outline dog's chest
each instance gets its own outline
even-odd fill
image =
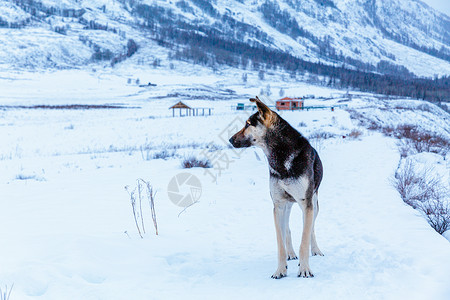
[[[310,181],[307,176],[302,176],[295,179],[275,179],[274,185],[283,190],[290,195],[297,201],[300,201],[305,199],[306,192],[309,186],[310,182]]]

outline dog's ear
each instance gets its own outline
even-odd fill
[[[273,113],[270,108],[261,101],[257,95],[256,98],[250,98],[250,101],[256,103],[258,110],[262,119],[266,121],[270,121],[272,119]]]

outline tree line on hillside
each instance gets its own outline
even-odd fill
[[[201,35],[194,32],[176,31],[166,30],[167,35],[162,34],[160,38],[167,42],[169,36],[173,37],[173,41],[187,45],[175,51],[174,59],[186,59],[195,63],[210,66],[217,64],[245,68],[249,66],[255,70],[266,69],[282,69],[292,73],[305,72],[327,77],[329,86],[340,88],[354,88],[364,91],[389,95],[404,96],[423,99],[435,102],[439,102],[445,99],[450,99],[450,77],[446,77],[431,79],[406,76],[399,76],[395,71],[395,67],[387,74],[383,74],[351,69],[340,66],[332,66],[320,63],[314,63],[303,60],[288,53],[268,48],[262,45],[249,45],[244,43],[229,41],[211,32],[206,35]],[[390,65],[381,63],[386,71]],[[399,72],[408,72],[399,67]]]
[[[164,8],[145,5],[138,5],[137,13],[148,20],[143,26],[152,31],[155,39],[159,44],[173,50],[171,58],[190,61],[194,63],[212,67],[219,65],[224,65],[241,68],[250,68],[256,71],[281,69],[293,74],[305,72],[318,75],[326,78],[326,84],[332,87],[358,89],[362,91],[390,95],[412,97],[437,102],[450,98],[450,76],[432,79],[414,77],[406,68],[392,64],[386,61],[382,61],[376,66],[371,66],[370,70],[375,72],[370,72],[365,68],[356,67],[344,59],[344,64],[340,63],[333,65],[309,62],[294,56],[289,53],[268,47],[254,40],[252,42],[229,39],[225,33],[221,30],[201,25],[189,24],[171,14],[171,18],[164,12]],[[154,16],[153,12],[158,10],[158,14]]]

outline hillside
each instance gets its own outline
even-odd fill
[[[408,74],[406,70],[420,76],[448,75],[450,68],[450,18],[435,11],[422,2],[393,0],[385,1],[308,0],[304,1],[219,0],[213,1],[193,0],[165,1],[103,0],[89,1],[17,0],[9,1],[1,0],[0,5],[0,41],[8,51],[0,51],[0,66],[35,68],[62,68],[80,66],[95,62],[120,62],[132,55],[128,42],[131,38],[140,48],[138,61],[142,64],[151,64],[157,58],[161,64],[170,58],[186,59],[182,48],[196,46],[196,39],[187,42],[173,31],[183,30],[252,46],[262,45],[271,49],[286,52],[307,61],[341,65],[385,73],[402,71]],[[238,67],[251,67],[251,61],[232,61]],[[220,46],[213,55],[220,56]]]

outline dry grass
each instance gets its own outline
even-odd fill
[[[332,133],[327,132],[320,130],[314,132],[309,135],[308,139],[327,139],[336,137],[336,135]]]
[[[145,225],[142,206],[143,200],[146,200],[149,204],[154,227],[156,235],[158,235],[158,230],[156,217],[156,213],[154,203],[156,192],[154,192],[153,188],[149,182],[142,179],[137,179],[137,186],[132,189],[129,188],[129,186],[125,186],[125,190],[129,193],[132,210],[135,223],[139,235],[142,239],[145,232]]]
[[[78,110],[101,109],[120,109],[141,108],[139,107],[129,107],[118,105],[102,105],[90,104],[86,105],[80,104],[71,104],[67,105],[37,105],[23,106],[25,105],[19,106],[8,106],[6,105],[0,106],[0,109],[35,109],[56,110]]]
[[[175,155],[175,151],[174,150],[170,150],[164,149],[162,150],[157,152],[152,155],[152,159],[165,159],[176,156]]]
[[[14,286],[14,283],[9,289],[7,285],[5,285],[5,289],[3,291],[1,287],[0,288],[0,300],[9,300],[10,298],[11,293]]]
[[[228,148],[232,145],[221,145],[213,143],[205,144],[206,143],[193,142],[182,144],[170,144],[154,145],[147,141],[137,149],[140,151],[142,159],[148,161],[154,159],[166,159],[178,156],[176,150],[181,149],[206,149],[211,152]],[[138,150],[135,148],[130,148],[126,149],[131,152]],[[122,149],[118,149],[117,151],[122,151]]]
[[[211,161],[206,158],[200,158],[202,159],[197,158],[194,156],[189,156],[184,158],[181,164],[182,168],[192,168],[196,167],[207,168],[211,168],[212,166]]]
[[[327,132],[320,130],[319,130],[312,133],[308,136],[308,139],[313,147],[319,152],[321,152],[323,149],[325,140],[336,137],[336,135],[332,133]]]

